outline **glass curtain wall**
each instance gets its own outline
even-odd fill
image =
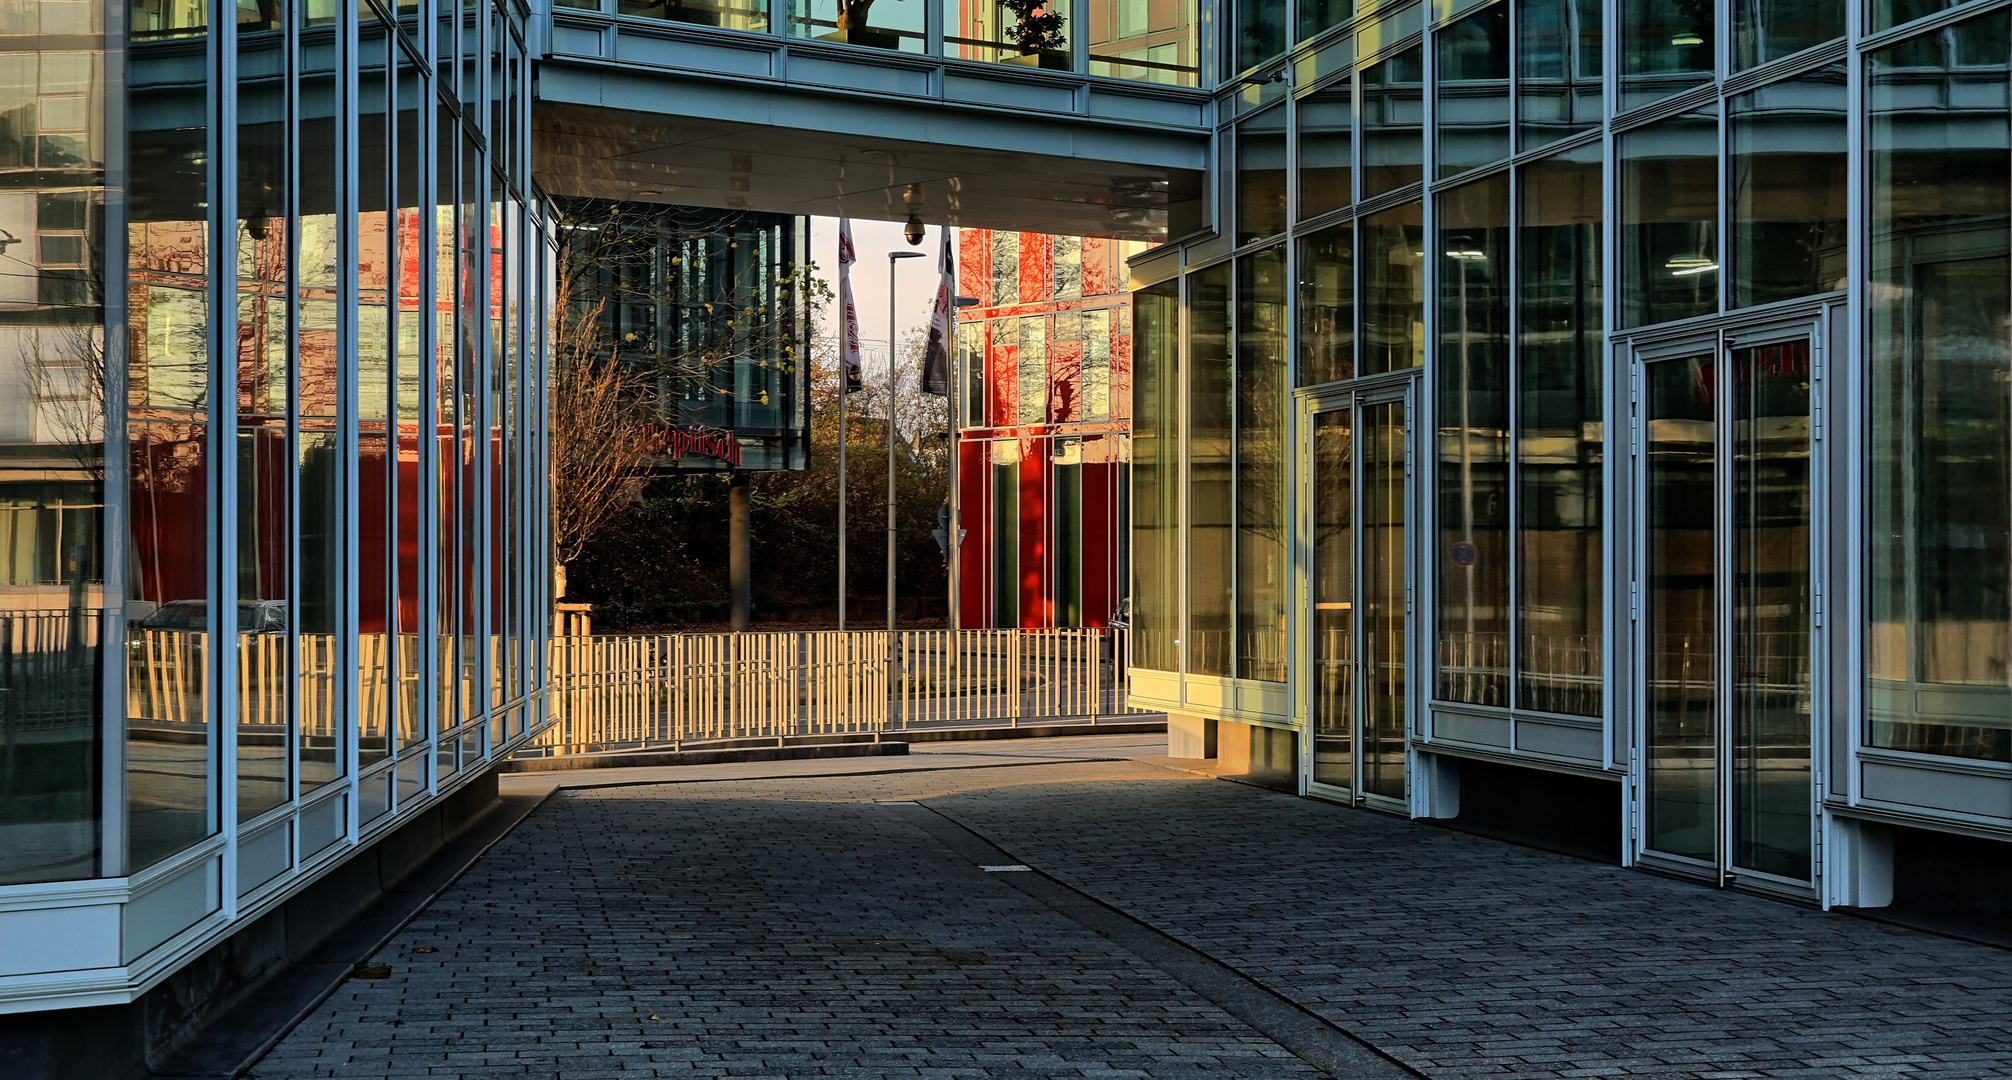
[[[1436,697],[1443,700],[1482,705],[1509,705],[1511,528],[1510,453],[1511,278],[1509,173],[1502,172],[1439,195],[1439,338],[1436,355],[1438,398],[1438,624]]]
[[[529,233],[524,139],[505,136],[528,122],[521,30],[506,11],[387,22],[369,5],[339,8],[297,0],[237,8],[231,20],[213,23],[198,4],[134,9],[119,150],[130,178],[123,227],[124,383],[107,382],[101,293],[88,285],[105,226],[97,182],[106,144],[100,62],[41,65],[42,114],[83,126],[34,150],[46,163],[68,148],[64,190],[43,196],[22,227],[69,275],[43,274],[40,327],[79,325],[35,372],[66,367],[73,435],[103,430],[90,409],[121,393],[119,463],[75,450],[69,491],[37,492],[42,532],[70,538],[71,553],[42,573],[34,623],[4,622],[9,652],[60,639],[60,660],[27,666],[30,676],[91,695],[119,686],[126,744],[118,826],[87,830],[119,841],[99,860],[76,827],[98,795],[69,780],[54,750],[32,806],[0,786],[0,812],[37,826],[21,870],[0,854],[0,882],[15,874],[136,873],[219,833],[300,807],[349,781],[365,823],[435,791],[429,752],[446,747],[444,775],[527,731],[523,701],[537,687],[531,640],[542,639],[543,547],[499,538],[511,505],[525,522],[545,503],[537,442],[523,439],[539,383],[504,313],[533,284],[530,259],[506,260],[501,237]],[[114,559],[98,558],[90,484],[116,476],[126,508]],[[104,601],[107,563],[121,568],[119,617],[72,616]],[[231,84],[188,78],[191,52],[237,72]],[[0,543],[12,536],[22,501],[1,485]],[[116,670],[106,671],[97,649],[109,633],[123,640]],[[42,182],[32,154],[20,167],[25,191]],[[303,826],[303,858],[340,834],[312,840]],[[86,700],[50,695],[50,709]]]
[[[2008,341],[2012,288],[2012,175],[2008,175],[2012,114],[2008,114],[2008,16],[1998,12],[1901,42],[1869,55],[1866,186],[1869,203],[1869,568],[1865,665],[1869,708],[1868,741],[1875,747],[1989,761],[2012,761],[2012,684],[2005,659],[2012,646],[2012,448],[2012,341]]]

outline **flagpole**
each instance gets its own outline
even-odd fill
[[[838,433],[838,604],[838,629],[844,632],[846,620],[847,537],[846,530],[846,469],[847,417],[849,394],[848,380],[841,347],[841,361],[839,365],[838,381],[840,394],[840,411]]]
[[[838,386],[840,401],[838,440],[838,629],[844,632],[846,625],[847,589],[847,423],[851,382],[851,365],[856,362],[856,319],[849,279],[852,258],[849,218],[839,221],[838,249],[841,319],[839,342]]]

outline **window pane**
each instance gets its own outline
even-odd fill
[[[1881,30],[1931,15],[1954,6],[1964,0],[1871,0],[1870,30]]]
[[[2012,459],[2005,434],[2012,425],[2012,384],[2007,325],[2012,316],[2007,154],[2012,145],[2012,118],[2007,109],[2007,16],[1999,12],[1872,54],[1869,73],[1870,347],[1870,563],[1867,644],[1869,739],[1873,746],[1989,760],[2012,760],[2012,703],[2005,657],[2012,648]]]
[[[1298,0],[1298,29],[1297,40],[1306,40],[1319,34],[1323,31],[1347,22],[1354,11],[1354,0]]]
[[[1019,550],[1021,523],[1019,504],[1022,467],[1018,440],[1003,440],[990,443],[992,451],[992,523],[994,567],[993,627],[1009,628],[1020,626],[1020,604],[1021,572]]]
[[[1238,71],[1245,70],[1283,51],[1286,45],[1287,0],[1236,0],[1237,25],[1236,54]]]
[[[1712,79],[1715,73],[1713,3],[1674,3],[1669,0],[1622,0],[1621,109],[1632,109]]]
[[[944,0],[944,50],[950,56],[970,60],[1002,62],[1048,70],[1070,71],[1072,64],[1070,37],[1079,30],[1071,18],[1070,0],[1046,0],[1023,16],[996,0]],[[856,5],[851,10],[866,9],[871,17],[883,5],[897,21],[900,11],[912,5],[887,3],[879,6]],[[886,42],[857,41],[853,43],[896,47]]]
[[[920,53],[926,48],[925,9],[921,2],[883,3],[853,6],[852,11],[860,12],[858,25],[853,25],[843,0],[788,0],[788,33],[792,36],[860,46]],[[946,27],[946,32],[958,25],[953,18]]]
[[[1300,343],[1298,384],[1304,387],[1351,377],[1354,371],[1354,315],[1353,224],[1345,222],[1299,241],[1299,301]]]
[[[1596,144],[1524,167],[1521,175],[1519,225],[1517,500],[1518,504],[1518,706],[1532,710],[1593,716],[1601,715],[1603,664],[1602,454],[1602,217],[1601,148]]]
[[[1282,683],[1285,679],[1287,585],[1285,495],[1286,250],[1281,246],[1242,257],[1238,262],[1236,379],[1237,571],[1238,677]]]
[[[1570,135],[1597,127],[1601,123],[1603,44],[1600,0],[1518,0],[1517,46],[1518,114],[1521,148],[1534,149]]]
[[[1196,27],[1198,22],[1196,0],[1090,0],[1087,33],[1089,74],[1126,78],[1169,85],[1198,86],[1199,76]]]
[[[209,835],[214,785],[210,771],[209,648],[216,631],[209,554],[213,539],[209,333],[208,131],[197,108],[182,108],[174,86],[148,85],[144,74],[163,69],[143,62],[142,51],[185,49],[183,41],[134,42],[129,89],[129,282],[133,299],[128,401],[129,594],[125,601],[127,651],[126,810],[129,873],[143,869]]]
[[[1234,406],[1229,351],[1230,265],[1220,264],[1189,275],[1188,438],[1188,623],[1185,670],[1191,674],[1223,676],[1230,675],[1232,570],[1232,422]]]
[[[1732,284],[1731,306],[1739,307],[1842,289],[1846,283],[1846,75],[1841,64],[1733,98],[1729,103],[1731,123]]]
[[[391,568],[396,549],[393,474],[397,459],[391,443],[391,412],[394,395],[389,301],[395,278],[392,269],[391,167],[394,141],[388,42],[383,32],[367,27],[360,32],[358,200],[359,278],[357,401],[358,578],[357,705],[359,728],[381,747],[388,727],[391,704]],[[333,655],[303,665],[301,689],[301,739],[297,777],[303,793],[342,774],[341,726],[336,724]]]
[[[1500,2],[1442,29],[1437,37],[1437,70],[1438,95],[1436,120],[1440,177],[1450,176],[1507,156],[1510,151],[1509,50],[1507,5]]]
[[[1422,204],[1414,202],[1359,219],[1362,274],[1361,319],[1361,374],[1368,375],[1422,365],[1424,350],[1422,322],[1424,295]]]
[[[1346,80],[1300,100],[1297,104],[1298,145],[1299,217],[1303,220],[1352,203],[1352,116],[1351,91]]]
[[[391,617],[395,624],[393,718],[398,750],[416,745],[427,737],[421,710],[422,620],[429,601],[419,571],[428,504],[422,487],[421,454],[431,440],[422,438],[423,375],[432,369],[422,348],[430,286],[426,261],[430,223],[424,173],[426,139],[421,129],[426,88],[402,51],[392,50],[397,73],[396,255],[399,269],[393,340],[397,435],[394,495],[397,501],[394,594]],[[388,754],[389,728],[365,722],[358,735],[359,765],[369,766]]]
[[[1179,522],[1179,283],[1176,279],[1133,294],[1135,386],[1131,444],[1133,485],[1131,551],[1133,565],[1131,662],[1136,666],[1159,671],[1178,671],[1180,539]]]
[[[620,15],[660,19],[713,27],[754,32],[766,32],[768,24],[766,0],[702,0],[698,3],[689,3],[685,0],[618,0],[617,11]]]
[[[106,383],[102,299],[88,283],[106,280],[103,176],[103,54],[98,6],[47,4],[10,8],[10,52],[0,57],[0,111],[10,122],[0,134],[0,167],[7,168],[8,190],[0,199],[15,237],[39,240],[41,267],[26,243],[9,250],[10,270],[0,281],[0,458],[8,463],[0,473],[0,885],[92,877],[117,873],[117,852],[100,861],[102,691],[108,634],[115,635],[118,599],[106,597],[104,544]],[[160,154],[182,134],[173,131],[146,135]],[[150,236],[137,214],[129,235],[136,248]],[[150,185],[134,180],[134,196],[154,199]],[[141,328],[145,309],[134,306],[130,326]],[[131,55],[141,57],[153,46],[135,40]],[[136,334],[130,358],[144,368]],[[200,519],[183,527],[200,537]],[[137,27],[150,13],[134,12]]]
[[[1006,231],[990,232],[991,305],[996,306],[1020,303],[1020,249],[1021,233]]]
[[[1439,425],[1437,578],[1439,591],[1436,699],[1502,707],[1509,704],[1510,605],[1509,600],[1509,176],[1499,174],[1441,195],[1438,220],[1440,337],[1436,353]]]
[[[1625,134],[1620,141],[1622,220],[1622,321],[1627,326],[1647,325],[1717,311],[1717,268],[1718,170],[1716,106],[1707,109],[1680,116]]]
[[[1733,61],[1736,69],[1745,69],[1781,58],[1843,36],[1845,32],[1844,0],[1733,0]]]
[[[1367,198],[1419,181],[1423,175],[1423,138],[1422,49],[1415,47],[1362,71],[1363,196]]]
[[[333,679],[345,592],[345,495],[339,465],[340,441],[337,428],[342,367],[338,330],[341,277],[336,210],[340,172],[334,150],[337,137],[337,84],[331,75],[306,80],[301,87],[302,138],[299,183],[300,241],[296,291],[299,325],[298,400],[296,416],[297,457],[290,462],[298,495],[300,581],[295,618],[299,635],[302,744],[298,785],[302,791],[339,776],[340,718]],[[360,132],[378,121],[359,117]]]
[[[236,589],[240,619],[236,646],[237,688],[236,791],[238,820],[247,821],[289,798],[289,736],[293,659],[290,647],[291,594],[289,496],[293,486],[287,441],[289,401],[288,282],[288,145],[285,36],[277,19],[266,21],[259,11],[239,8],[238,32],[235,301],[237,318],[234,383],[236,387]]]
[[[1236,130],[1236,151],[1238,198],[1237,243],[1242,244],[1283,232],[1287,226],[1286,207],[1286,110],[1280,105],[1238,123]]]

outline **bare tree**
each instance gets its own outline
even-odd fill
[[[572,277],[560,276],[552,317],[553,369],[551,377],[548,426],[555,597],[564,596],[566,566],[578,558],[585,545],[633,497],[647,448],[637,425],[637,379],[605,345],[601,319],[602,300],[579,308],[571,300]]]

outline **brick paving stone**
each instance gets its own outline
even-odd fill
[[[1096,760],[1106,741],[1083,738],[1024,748],[1014,766],[901,771],[765,778],[753,769],[690,783],[560,791],[381,952],[390,978],[347,983],[252,1070],[256,1077],[869,1077],[1287,1077],[1320,1075],[1298,1058],[1145,962],[964,861],[878,801],[921,801],[1047,874],[1197,948],[1432,1078],[1696,1077],[2012,1077],[2012,957],[2003,951],[1515,847],[1438,828],[1206,779],[1137,761]]]

